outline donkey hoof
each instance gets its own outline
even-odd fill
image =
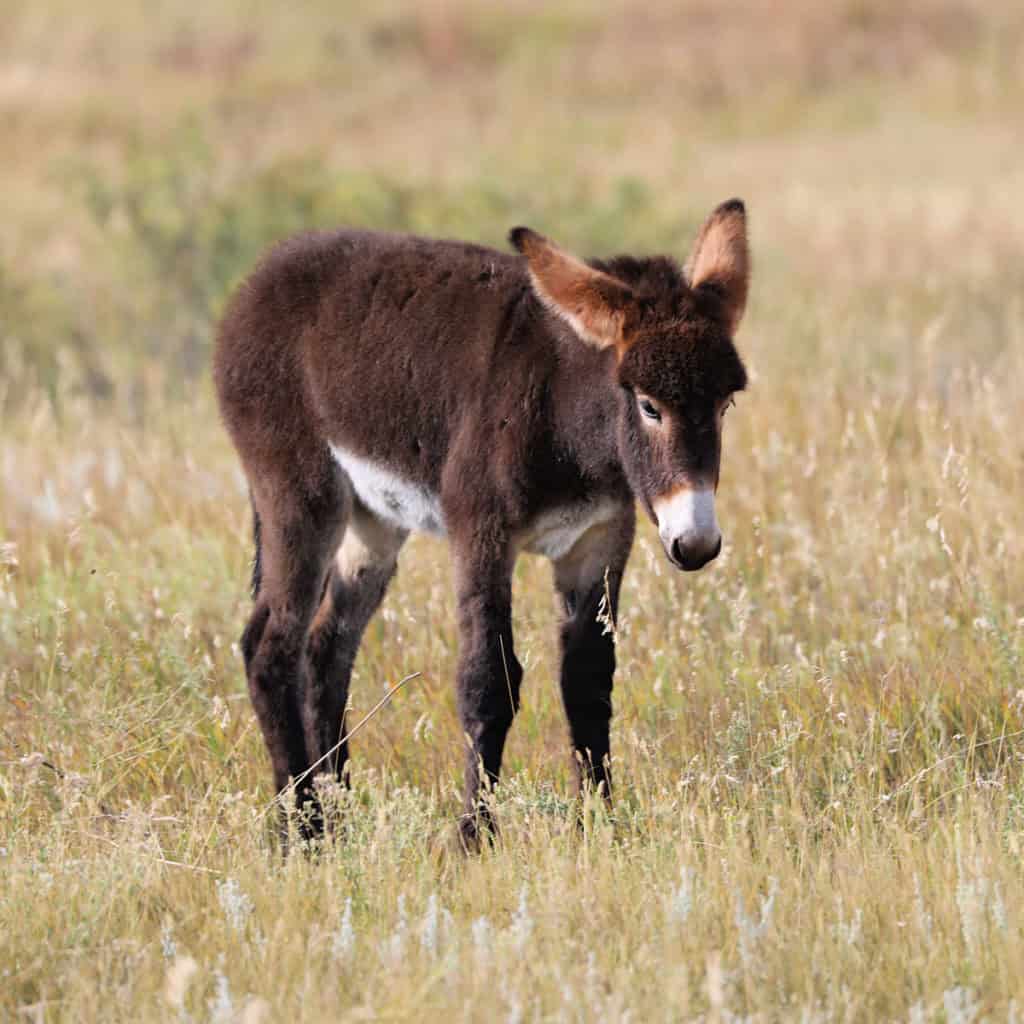
[[[463,814],[458,820],[457,839],[461,852],[467,855],[474,855],[480,853],[485,846],[493,846],[498,834],[496,823],[490,814],[480,811]]]

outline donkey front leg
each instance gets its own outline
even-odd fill
[[[511,621],[511,566],[509,557],[496,558],[489,552],[485,555],[462,554],[457,560],[457,593],[460,648],[457,678],[459,716],[468,745],[465,773],[464,812],[460,820],[460,832],[465,849],[478,849],[481,835],[494,832],[494,822],[483,790],[494,785],[498,779],[506,736],[518,707],[522,669],[513,652]]]
[[[561,627],[561,689],[569,726],[574,773],[580,793],[591,787],[610,799],[611,785],[609,733],[612,713],[612,690],[616,659],[613,626],[617,612],[620,584],[633,539],[635,520],[631,512],[610,525],[590,530],[564,558],[555,563],[555,580],[565,615]]]

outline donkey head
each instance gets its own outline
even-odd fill
[[[714,505],[719,476],[723,418],[735,392],[744,389],[747,374],[731,339],[745,308],[749,277],[744,203],[734,198],[715,209],[700,230],[684,274],[673,261],[664,257],[582,262],[526,227],[514,229],[509,239],[526,256],[533,288],[544,305],[570,325],[581,342],[615,354],[610,363],[619,386],[618,453],[631,485],[657,526],[668,557],[679,569],[698,570],[717,556],[722,546]]]

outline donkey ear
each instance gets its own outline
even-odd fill
[[[627,313],[635,300],[632,291],[627,285],[608,274],[590,267],[529,228],[517,227],[510,232],[509,239],[512,245],[526,257],[533,289],[545,306],[568,323],[582,340],[597,348],[621,347],[625,345],[624,329]]]
[[[724,320],[730,331],[735,332],[745,309],[749,283],[750,263],[747,239],[745,206],[740,199],[731,199],[718,206],[706,220],[697,237],[686,268],[687,277],[693,289],[706,289],[717,295],[721,301]]]

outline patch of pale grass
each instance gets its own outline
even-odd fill
[[[440,833],[449,824],[447,802],[382,775],[362,776],[347,797],[345,838],[315,860],[295,856],[283,864],[267,852],[252,798],[194,800],[172,817],[141,809],[112,819],[88,798],[56,812],[47,831],[17,839],[5,850],[5,1000],[9,1009],[45,1001],[51,1019],[161,1019],[171,1005],[202,1019],[266,1003],[273,1016],[312,1020],[345,1017],[551,1017],[683,1019],[709,1011],[828,1015],[838,1011],[893,1020],[918,1003],[931,1017],[956,988],[994,1006],[1013,993],[1021,963],[1019,846],[1006,840],[1017,814],[1004,792],[974,789],[927,825],[857,797],[808,815],[799,788],[785,778],[751,792],[695,793],[668,782],[657,764],[650,767],[659,782],[633,793],[637,806],[612,824],[596,816],[581,836],[567,826],[564,810],[525,772],[510,777],[498,803],[506,832],[497,848],[469,861],[449,855]],[[211,815],[233,840],[205,852],[202,866],[164,856],[190,834],[208,831]],[[19,800],[50,799],[44,777],[21,782]]]

